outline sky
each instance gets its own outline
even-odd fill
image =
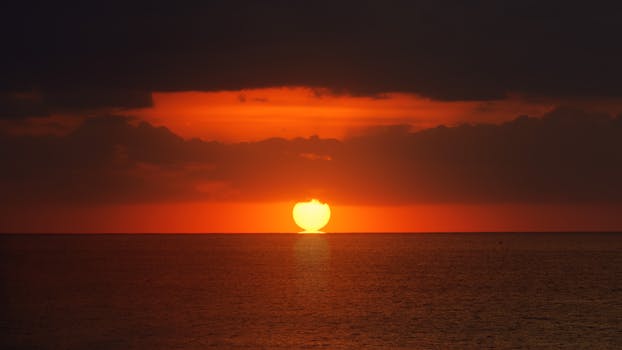
[[[0,33],[3,48],[0,69],[0,232],[40,233],[53,232],[297,232],[291,213],[294,203],[316,198],[331,205],[332,217],[326,232],[536,231],[622,231],[622,64],[617,11],[605,4],[574,5],[566,2],[430,1],[237,1],[190,2],[175,4],[162,2],[8,3],[0,5]]]

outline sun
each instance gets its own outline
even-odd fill
[[[324,233],[320,231],[329,221],[331,215],[330,206],[326,203],[321,203],[318,199],[313,199],[307,202],[299,202],[294,205],[292,214],[295,223],[305,231],[299,233]]]

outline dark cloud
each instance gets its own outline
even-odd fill
[[[275,138],[258,142],[229,144],[182,139],[165,128],[123,117],[101,117],[89,119],[79,128],[66,136],[4,137],[0,139],[0,161],[3,165],[0,180],[3,204],[41,202],[117,203],[190,200],[273,201],[312,196],[330,198],[333,202],[388,204],[411,203],[585,203],[622,202],[622,117],[586,113],[579,110],[558,109],[542,118],[522,117],[500,125],[478,124],[436,128],[413,132],[406,126],[380,127],[342,141],[314,137],[288,140]]]
[[[92,112],[97,113],[109,109],[114,110],[132,108],[152,107],[152,100],[151,93],[144,91],[131,91],[124,89],[94,89],[86,86],[86,89],[78,89],[70,91],[63,91],[55,90],[0,93],[0,119],[19,119],[29,117],[38,117],[49,116],[56,113],[67,113],[71,114]]]
[[[114,98],[102,101],[84,94],[100,95],[112,91],[133,92],[140,95],[152,91],[215,90],[290,85],[302,85],[328,89],[338,93],[378,95],[388,91],[408,91],[443,100],[484,100],[501,98],[508,92],[551,97],[621,97],[622,54],[617,4],[527,1],[513,2],[485,1],[295,1],[270,0],[266,1],[211,1],[170,3],[161,1],[80,3],[46,2],[6,2],[0,9],[0,30],[4,54],[0,58],[0,89],[3,95],[37,91],[46,99],[64,95],[45,109],[108,105],[130,107],[147,102],[144,98]]]

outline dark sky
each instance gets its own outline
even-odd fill
[[[68,3],[60,2],[5,2],[0,9],[0,30],[4,54],[0,58],[0,117],[7,118],[104,107],[132,107],[150,105],[150,91],[216,90],[291,85],[326,87],[338,93],[375,94],[390,91],[413,92],[441,100],[486,100],[503,98],[508,92],[537,97],[621,97],[622,53],[618,12],[613,6],[596,2],[574,4],[570,2],[515,1],[288,1],[263,1],[131,2]]]

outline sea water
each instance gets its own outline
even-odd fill
[[[274,348],[371,349],[385,348],[406,349],[622,349],[622,233],[510,233],[379,234],[306,235],[264,234],[224,235],[0,235],[0,349],[270,349]]]

